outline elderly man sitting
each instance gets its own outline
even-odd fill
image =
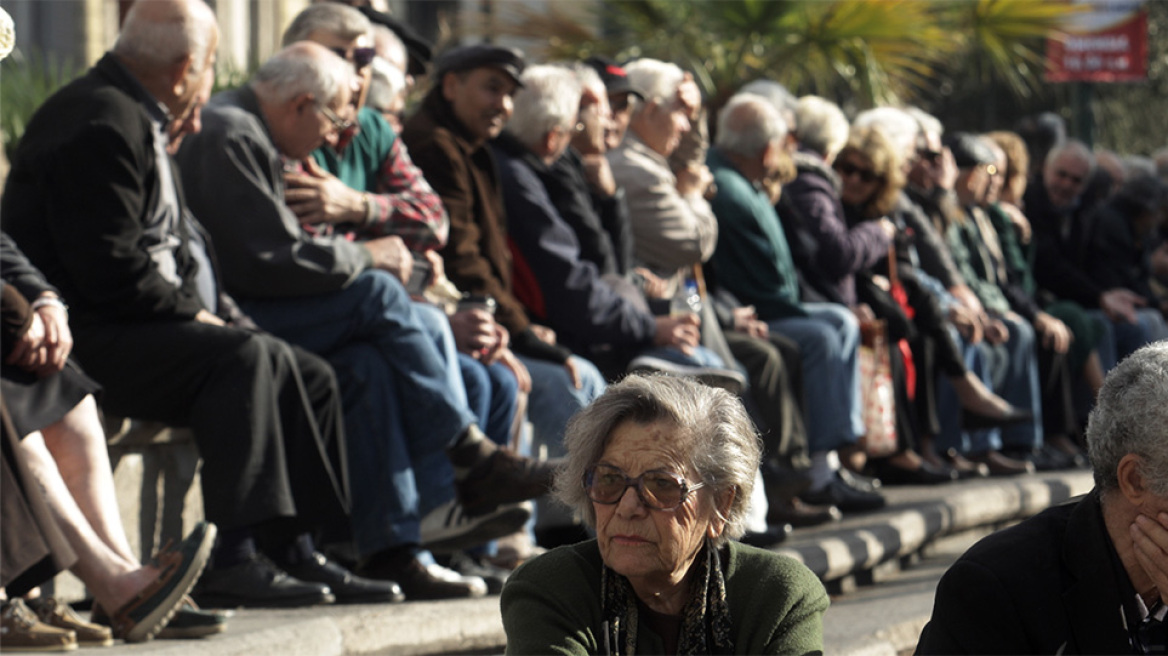
[[[922,633],[917,653],[1004,653],[1163,654],[1168,648],[1165,620],[1168,615],[1168,441],[1163,430],[1168,421],[1168,343],[1159,343],[1139,349],[1108,375],[1089,420],[1087,435],[1096,488],[1076,503],[1063,504],[979,542],[951,567],[938,586],[932,619]]]
[[[447,525],[486,540],[518,529],[531,512],[512,503],[543,494],[552,472],[487,441],[463,399],[456,398],[434,340],[417,317],[400,279],[409,271],[409,256],[399,236],[391,236],[355,243],[338,236],[308,233],[284,201],[284,161],[304,159],[325,141],[334,142],[352,114],[350,95],[351,66],[319,43],[298,42],[280,52],[261,67],[248,86],[213,97],[204,114],[204,132],[190,137],[179,152],[188,199],[220,246],[225,282],[260,325],[331,360],[344,393],[345,421],[350,439],[349,465],[352,473],[354,532],[362,573],[372,579],[397,581],[409,599],[473,596],[486,587],[481,580],[452,579],[421,552],[423,518],[435,513]],[[454,484],[433,474],[445,451],[454,469]]]

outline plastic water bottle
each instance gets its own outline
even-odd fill
[[[694,278],[687,277],[683,285],[679,286],[674,296],[671,300],[670,309],[670,315],[676,317],[691,314],[700,315],[702,307],[702,301],[697,282]]]

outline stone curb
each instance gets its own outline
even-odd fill
[[[299,656],[346,656],[356,654],[500,654],[505,641],[496,596],[483,599],[389,605],[338,606],[288,610],[243,610],[232,618],[228,632],[201,641],[156,641],[139,645],[120,645],[100,651],[103,655],[152,654],[171,656],[229,656],[258,655]],[[831,594],[845,593],[856,585],[875,584],[915,558],[920,550],[939,537],[1018,520],[1092,489],[1091,473],[1079,471],[954,484],[938,499],[939,488],[889,488],[884,491],[891,504],[886,510],[848,519],[831,527],[802,530],[776,551],[802,561],[824,580]],[[843,653],[849,656],[892,655],[912,647],[927,617],[890,626],[870,636],[858,636]]]

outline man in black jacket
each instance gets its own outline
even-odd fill
[[[1066,503],[979,542],[950,568],[938,585],[932,619],[921,634],[917,654],[1120,654],[1164,654],[1168,648],[1165,622],[1168,615],[1168,443],[1163,428],[1168,422],[1168,343],[1158,343],[1138,350],[1108,375],[1089,421],[1087,434],[1096,488],[1076,503]]]
[[[196,238],[166,150],[170,139],[198,129],[200,106],[209,90],[218,36],[214,15],[201,0],[164,0],[135,4],[113,49],[89,73],[51,97],[31,120],[17,152],[3,202],[6,229],[71,306],[77,359],[104,388],[103,407],[109,413],[192,428],[203,460],[202,480],[205,515],[220,527],[220,541],[203,582],[231,602],[259,605],[303,605],[332,601],[335,592],[377,601],[402,598],[397,586],[356,582],[312,551],[310,531],[346,532],[349,500],[339,393],[335,376],[325,361],[275,338],[239,326],[209,273],[211,254]],[[257,556],[257,540],[299,577],[295,579]]]

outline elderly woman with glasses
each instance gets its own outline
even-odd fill
[[[741,403],[729,393],[681,377],[632,375],[606,392],[572,421],[566,434],[567,464],[556,480],[558,498],[577,511],[596,533],[596,539],[555,549],[525,564],[511,575],[501,599],[508,654],[574,654],[806,653],[822,651],[822,616],[829,603],[823,586],[805,566],[789,558],[731,541],[741,535],[760,455],[759,440]]]

